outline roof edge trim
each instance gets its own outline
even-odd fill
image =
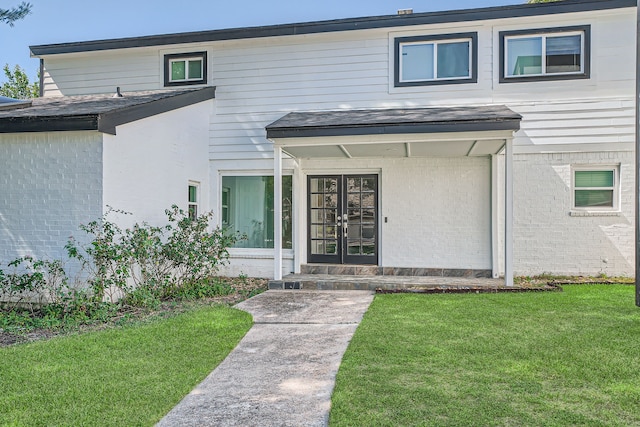
[[[252,27],[226,29],[122,38],[30,46],[31,54],[36,57],[49,55],[156,46],[255,38],[348,31],[392,27],[499,19],[614,9],[632,7],[637,7],[636,0],[564,0],[558,2],[534,4],[523,4],[472,9],[417,13],[410,15],[388,15],[359,18],[354,18]]]
[[[169,97],[142,104],[116,110],[112,112],[104,113],[98,115],[97,130],[104,133],[115,135],[117,126],[140,120],[146,118],[216,98],[215,97],[216,86],[209,86],[201,89]]]
[[[511,119],[464,121],[437,122],[410,124],[405,123],[401,124],[337,126],[267,129],[267,139],[295,138],[306,137],[324,137],[347,136],[380,135],[400,134],[476,132],[485,131],[519,131],[521,119]]]

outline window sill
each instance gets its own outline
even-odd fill
[[[570,211],[569,215],[573,217],[618,217],[623,214],[619,211]]]
[[[229,248],[229,252],[230,258],[235,259],[273,259],[274,253],[274,249],[256,248]],[[293,249],[283,249],[283,259],[293,259]]]

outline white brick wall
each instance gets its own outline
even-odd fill
[[[382,266],[405,267],[469,269],[491,269],[490,159],[486,158],[457,158],[398,159],[387,161],[382,169],[381,204],[382,234]],[[384,224],[384,217],[388,217],[388,222]]]
[[[29,255],[54,259],[67,259],[64,246],[71,235],[78,237],[84,235],[77,229],[80,224],[99,218],[102,212],[102,136],[96,132],[54,132],[44,133],[0,134],[0,261],[4,264],[18,257]]]
[[[603,273],[609,275],[634,275],[634,153],[630,151],[618,152],[531,154],[515,155],[514,160],[514,267],[516,275],[530,275],[544,273],[597,275]],[[572,200],[571,193],[571,165],[611,165],[620,164],[621,186],[621,212],[619,216],[570,216]]]

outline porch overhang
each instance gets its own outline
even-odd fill
[[[275,257],[274,274],[276,281],[282,277],[281,225],[282,218],[280,189],[282,182],[282,158],[283,152],[297,159],[312,158],[338,159],[369,158],[428,157],[492,157],[492,188],[496,189],[498,184],[496,155],[502,152],[505,156],[504,190],[504,277],[506,286],[513,286],[513,157],[512,142],[515,132],[519,130],[522,116],[503,105],[482,106],[323,111],[290,113],[266,127],[267,138],[274,143],[274,219]],[[492,214],[492,245],[494,278],[498,274],[497,247],[499,237],[497,233],[498,217]],[[492,211],[497,213],[498,207],[497,191],[492,191]]]
[[[497,106],[368,110],[348,110],[313,112],[296,112],[290,113],[266,127],[267,137],[288,154],[296,158],[422,157],[443,156],[486,156],[498,153],[504,146],[504,141],[520,128],[521,116],[504,106]]]

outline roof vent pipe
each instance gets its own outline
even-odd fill
[[[413,14],[413,9],[399,9],[398,11],[397,9],[397,14],[400,15],[409,15]]]
[[[122,98],[125,96],[123,95],[122,95],[120,87],[118,87],[116,88],[116,92],[113,96],[113,98]]]

